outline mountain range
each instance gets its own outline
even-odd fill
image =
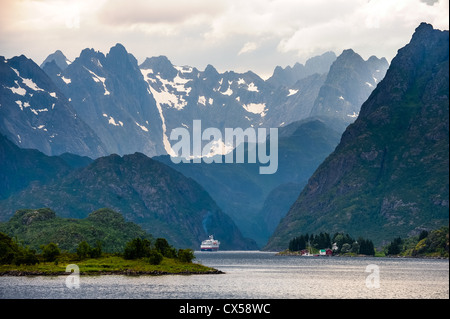
[[[22,55],[10,59],[0,58],[0,133],[6,136],[14,143],[24,148],[32,148],[37,149],[48,155],[57,155],[68,152],[85,156],[96,157],[107,154],[102,142],[89,125],[80,118],[72,105],[49,77],[36,63]]]
[[[430,24],[422,23],[416,30],[409,44],[399,50],[384,78],[362,106],[358,119],[346,129],[339,144],[314,173],[286,216],[281,221],[268,243],[266,249],[282,249],[286,247],[290,239],[301,233],[333,232],[348,232],[356,236],[369,237],[378,245],[388,238],[416,235],[423,230],[436,229],[449,223],[449,31],[435,30]]]
[[[264,80],[254,73],[219,72],[210,64],[202,71],[190,66],[175,66],[164,56],[147,58],[141,65],[120,43],[113,46],[107,54],[87,48],[71,62],[59,51],[52,53],[40,66],[24,56],[7,59],[0,57],[0,177],[0,222],[11,218],[16,210],[47,207],[67,218],[85,218],[93,211],[106,207],[121,213],[127,221],[133,221],[156,237],[166,237],[173,245],[194,248],[211,233],[221,240],[223,249],[254,249],[267,245],[265,249],[284,249],[291,238],[301,233],[345,231],[355,236],[368,233],[376,242],[399,233],[408,234],[437,226],[448,220],[448,182],[440,180],[448,175],[448,129],[448,75],[443,68],[448,61],[448,33],[435,30],[424,23],[416,31],[409,45],[400,50],[390,67],[386,59],[373,56],[366,60],[349,48],[338,55],[330,51],[290,67],[276,67],[271,78]],[[259,175],[259,163],[226,164],[186,163],[175,164],[168,154],[174,155],[169,137],[173,129],[182,127],[191,132],[194,120],[201,120],[202,128],[278,128],[278,170],[272,175]],[[223,156],[228,147],[216,149],[216,156]],[[246,149],[259,146],[246,143]],[[447,35],[447,50],[442,43]]]
[[[222,74],[209,64],[203,72],[191,66],[175,66],[164,56],[148,58],[141,64],[120,44],[116,44],[106,55],[93,49],[86,49],[71,63],[60,50],[49,55],[40,66],[24,56],[16,57],[9,60],[2,58],[1,69],[1,101],[2,123],[0,132],[21,147],[37,149],[48,155],[57,155],[67,152],[94,158],[114,153],[121,155],[131,154],[137,151],[150,156],[170,154],[171,148],[168,138],[172,129],[179,127],[192,128],[193,120],[201,119],[203,127],[227,128],[278,127],[313,116],[327,116],[334,119],[338,130],[343,131],[348,124],[354,121],[363,101],[384,75],[388,65],[387,60],[372,57],[365,61],[352,50],[346,50],[338,58],[332,51],[310,59],[304,65],[297,63],[294,67],[276,68],[272,77],[265,81],[253,72],[239,73],[228,71]],[[326,99],[340,101],[335,113],[320,110]],[[323,86],[334,88],[333,95],[324,96]],[[280,77],[290,81],[276,81]],[[338,99],[345,95],[345,102]]]

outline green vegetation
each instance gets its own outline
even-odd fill
[[[57,216],[55,212],[48,208],[42,208],[38,209],[28,209],[18,210],[11,218],[8,222],[0,223],[0,231],[18,240],[21,244],[42,253],[42,246],[51,243],[56,244],[60,250],[75,253],[78,249],[84,249],[78,245],[83,242],[104,252],[111,253],[120,252],[128,241],[134,238],[146,238],[151,240],[152,236],[146,232],[139,226],[131,222],[126,222],[122,214],[107,208],[100,209],[91,213],[87,218],[82,219],[64,218]],[[83,252],[80,250],[80,253],[90,255],[95,254],[95,251]]]
[[[0,264],[10,264],[19,265],[23,264],[28,265],[34,265],[38,263],[38,260],[35,254],[35,251],[28,248],[23,247],[19,245],[8,236],[6,234],[0,233]]]
[[[56,244],[52,242],[47,245],[43,245],[42,248],[42,254],[45,261],[49,261],[50,262],[55,261],[57,257],[61,254],[61,252],[59,248]]]
[[[423,27],[412,38],[410,43],[399,51],[384,78],[361,107],[361,111],[356,121],[348,126],[334,152],[330,154],[314,173],[301,193],[268,242],[266,249],[275,249],[286,247],[288,243],[299,231],[312,233],[327,230],[334,232],[344,230],[349,233],[370,238],[377,246],[382,245],[384,240],[400,236],[403,238],[418,228],[436,229],[449,224],[449,95],[442,92],[449,92],[449,57],[448,34],[431,28],[426,31]]]
[[[135,274],[218,273],[217,270],[191,262],[195,259],[194,252],[190,249],[176,249],[164,238],[155,239],[149,234],[133,223],[125,221],[122,215],[109,209],[101,209],[94,212],[84,219],[72,219],[57,217],[53,211],[47,208],[18,210],[8,223],[0,223],[0,274],[29,274],[52,275],[65,273],[65,267],[69,264],[78,264],[81,273],[88,274]]]
[[[34,251],[22,246],[6,234],[0,233],[0,275],[9,274],[18,275],[61,275],[66,274],[66,265],[71,264],[77,264],[81,274],[97,275],[104,274],[127,274],[135,275],[148,274],[152,275],[169,274],[198,274],[221,273],[215,269],[191,262],[195,257],[193,251],[189,249],[181,249],[177,251],[167,243],[166,239],[158,238],[154,243],[148,239],[136,238],[127,243],[121,253],[101,253],[101,246],[92,247],[85,242],[80,242],[76,253],[62,252],[53,242],[42,247],[43,254],[38,254]],[[166,257],[167,252],[172,253],[171,257]],[[160,252],[161,246],[166,251]],[[155,246],[156,242],[160,243],[159,247]]]
[[[437,230],[429,231],[423,231],[417,236],[410,237],[406,238],[396,237],[388,244],[376,250],[372,241],[361,237],[355,240],[347,234],[341,233],[336,233],[331,239],[328,233],[321,233],[318,235],[311,234],[301,235],[292,239],[289,243],[289,247],[288,252],[282,252],[287,255],[291,252],[299,252],[306,249],[314,254],[318,253],[319,249],[331,248],[334,255],[347,255],[351,256],[360,255],[367,255],[379,257],[388,256],[427,257],[440,257],[449,258],[449,227],[445,226]]]
[[[321,249],[332,249],[333,254],[347,254],[352,253],[352,254],[375,255],[373,241],[360,237],[356,240],[352,239],[348,234],[341,233],[337,233],[332,237],[327,233],[322,232],[317,235],[312,234],[310,235],[306,234],[293,238],[289,243],[289,251],[300,251],[306,249],[313,253],[317,253]]]
[[[384,248],[385,255],[413,256],[411,257],[442,257],[449,258],[449,227],[445,226],[431,232],[421,231],[420,235],[403,239],[399,237],[396,238],[386,246]]]

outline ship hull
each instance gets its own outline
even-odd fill
[[[201,251],[218,251],[219,248],[217,247],[203,247],[202,246]]]

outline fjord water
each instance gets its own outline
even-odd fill
[[[0,298],[36,299],[45,298],[60,299],[82,298],[96,299],[122,298],[129,299],[155,298],[162,299],[218,299],[358,299],[363,298],[390,299],[401,298],[440,299],[449,298],[449,259],[376,258],[362,257],[317,257],[277,256],[272,252],[244,251],[220,251],[218,252],[196,252],[196,262],[218,269],[226,273],[217,275],[177,275],[155,276],[81,276],[79,289],[70,289],[66,287],[66,276],[50,277],[0,277]],[[369,280],[375,275],[373,264],[378,271],[379,281],[378,289]]]

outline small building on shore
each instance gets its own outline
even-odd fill
[[[319,255],[322,256],[332,256],[333,253],[331,249],[327,248],[328,249],[322,249],[319,251]]]

